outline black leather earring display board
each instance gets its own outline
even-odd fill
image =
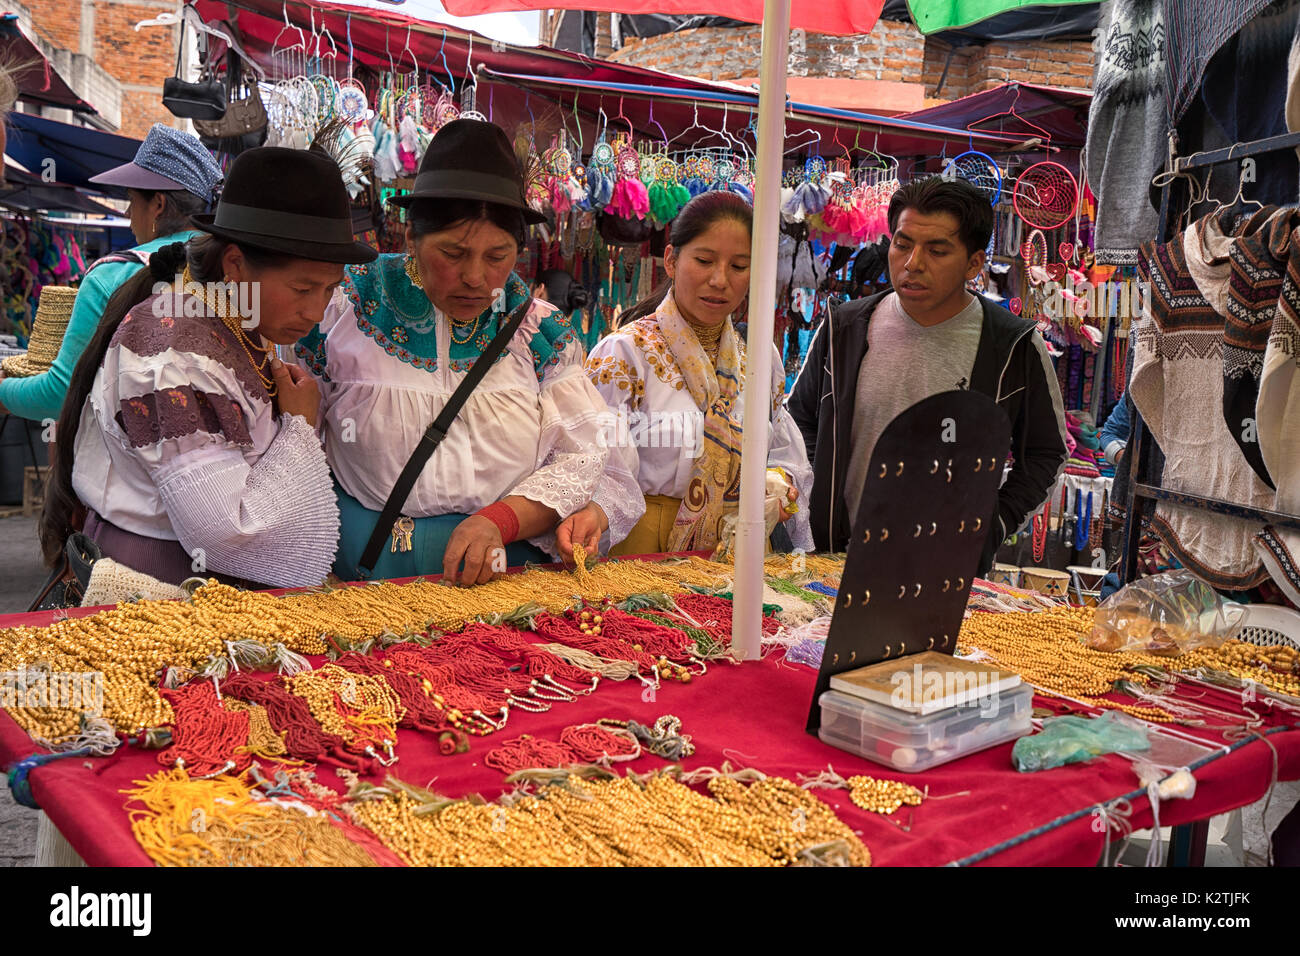
[[[885,660],[929,650],[951,654],[955,647],[969,592],[996,509],[997,494],[1010,448],[1010,425],[1004,411],[985,394],[958,389],[932,396],[908,408],[888,425],[875,446],[853,530],[806,729],[815,734],[820,724],[819,699],[834,675]]]

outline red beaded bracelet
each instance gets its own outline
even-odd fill
[[[476,514],[484,517],[493,522],[499,529],[503,544],[508,544],[516,540],[519,530],[519,519],[513,509],[507,504],[503,502],[496,502],[478,510]]]

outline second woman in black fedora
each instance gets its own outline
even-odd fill
[[[205,237],[163,247],[111,298],[99,327],[76,368],[58,425],[59,453],[42,515],[41,538],[47,561],[55,562],[69,533],[81,527],[109,558],[172,584],[198,574],[259,585],[300,586],[319,584],[330,571],[340,526],[327,463],[315,430],[320,392],[305,371],[277,359],[274,346],[292,344],[315,326],[342,279],[345,264],[373,261],[376,252],[354,241],[348,197],[337,166],[324,153],[260,147],[241,154],[232,166],[216,213],[192,218]]]
[[[567,316],[541,300],[531,300],[527,286],[512,272],[529,225],[541,218],[526,205],[520,170],[504,131],[489,123],[464,118],[442,127],[427,149],[411,193],[397,201],[408,208],[408,254],[384,255],[373,265],[352,267],[318,330],[298,344],[297,354],[321,382],[327,454],[338,485],[342,532],[336,573],[347,579],[447,573],[448,579],[469,585],[486,581],[505,566],[547,559],[544,552],[571,560],[574,542],[594,551],[605,533],[619,541],[645,508],[634,477],[620,456],[612,460],[599,431],[607,408],[583,373],[584,351]],[[401,504],[373,569],[359,569],[360,560],[394,488],[423,435],[509,318],[526,309],[524,321],[466,401]]]

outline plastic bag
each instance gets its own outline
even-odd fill
[[[1139,652],[1168,657],[1174,657],[1201,647],[1215,647],[1237,635],[1244,621],[1245,610],[1241,605],[1226,601],[1213,589],[1186,570],[1181,569],[1140,579],[1118,591],[1097,607],[1091,632],[1079,638],[1087,647],[1106,652]]]
[[[766,537],[770,537],[780,520],[782,507],[793,513],[798,511],[797,504],[789,500],[788,494],[793,487],[793,480],[783,468],[767,468],[765,483],[765,503],[764,512]],[[719,537],[714,554],[715,560],[734,562],[735,538],[738,522],[738,512],[733,511],[723,516]]]
[[[1108,712],[1099,717],[1091,718],[1064,716],[1044,720],[1042,731],[1035,735],[1018,739],[1013,747],[1012,762],[1019,771],[1026,772],[1052,768],[1088,760],[1100,755],[1122,751],[1144,751],[1150,747],[1146,732],[1136,724],[1119,720],[1114,712]]]

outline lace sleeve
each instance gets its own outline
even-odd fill
[[[541,459],[535,471],[512,489],[510,493],[529,498],[555,510],[561,521],[587,505],[605,470],[609,452],[600,440],[600,416],[605,406],[584,375],[580,364],[572,363],[547,377],[540,393],[542,433],[539,451]],[[530,541],[552,554],[558,554],[553,530]]]
[[[339,516],[328,465],[314,430],[301,416],[281,415],[278,432],[264,454],[251,467],[238,449],[213,444],[166,460],[151,469],[167,514],[182,546],[192,553],[200,550],[208,568],[277,587],[300,587],[320,584],[332,568],[339,535]]]
[[[601,540],[601,551],[606,554],[611,547],[623,541],[643,516],[646,509],[645,498],[640,489],[636,476],[636,462],[635,449],[625,446],[615,445],[611,448],[605,470],[591,498],[604,512],[608,520],[608,530]]]

